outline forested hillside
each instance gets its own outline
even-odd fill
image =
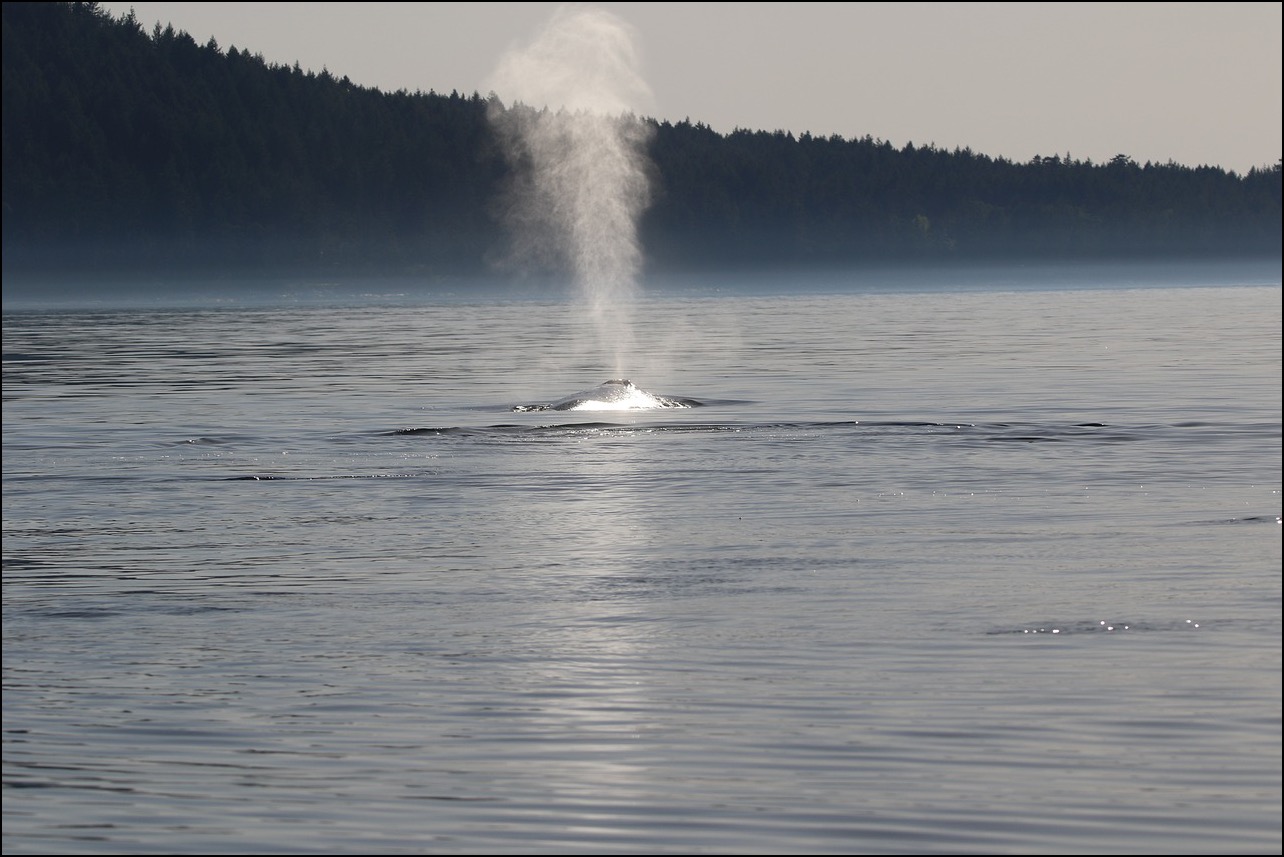
[[[503,241],[495,206],[508,169],[492,134],[485,96],[363,89],[336,71],[306,72],[212,40],[204,45],[169,27],[146,31],[132,15],[116,19],[92,3],[5,3],[3,7],[3,254],[5,274],[83,271],[251,272],[318,271],[437,275],[484,272]],[[871,261],[1040,258],[1279,256],[1281,248],[1281,176],[1279,163],[1241,175],[1215,167],[1136,163],[1124,153],[1101,165],[1054,153],[1020,164],[967,151],[892,145],[881,140],[738,131],[723,135],[699,123],[643,120],[651,124],[656,193],[641,228],[647,265],[656,269],[782,265],[845,265]]]

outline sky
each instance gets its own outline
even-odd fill
[[[893,144],[958,148],[1021,162],[1054,154],[1101,163],[1123,153],[1136,161],[1216,166],[1241,173],[1280,162],[1283,105],[1280,2],[1160,3],[844,3],[606,2],[587,5],[612,13],[628,28],[651,99],[639,113],[659,120],[703,122],[722,134],[739,128],[882,139]],[[212,36],[222,48],[248,49],[270,62],[329,72],[377,89],[487,95],[503,58],[529,41],[563,4],[536,2],[457,3],[101,2],[116,17],[132,8],[145,28],[168,23],[204,44]]]

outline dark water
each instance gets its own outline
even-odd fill
[[[512,412],[514,403],[550,401],[617,376],[593,361],[575,304],[531,295],[375,295],[360,299],[24,310],[6,303],[3,326],[4,853],[1279,853],[1281,846],[1281,293],[1278,264],[1261,281],[1232,268],[1192,281],[1097,271],[1065,281],[1018,273],[983,283],[900,277],[882,289],[842,281],[717,283],[650,293],[635,312],[638,352],[627,376],[649,392],[704,401],[704,407],[626,412]]]

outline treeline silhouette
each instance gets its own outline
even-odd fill
[[[488,109],[530,109],[485,97],[361,88],[346,77],[267,62],[262,56],[157,25],[149,33],[131,13],[115,19],[95,3],[3,3],[3,260],[5,273],[130,272],[352,272],[437,275],[482,273],[497,259],[505,243],[497,208],[509,169],[487,119]],[[1123,153],[1103,165],[1056,154],[1020,163],[972,152],[882,141],[740,130],[721,135],[701,123],[640,120],[650,124],[655,196],[640,230],[647,264],[656,269],[829,265],[903,261],[1280,256],[1281,248],[1281,175],[1279,162],[1239,175],[1214,166],[1137,163]]]

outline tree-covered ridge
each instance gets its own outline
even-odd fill
[[[298,261],[355,260],[363,253],[383,254],[395,263],[433,257],[467,258],[461,247],[492,228],[484,205],[496,167],[486,156],[489,140],[482,98],[381,92],[352,85],[348,80],[274,64],[234,47],[223,53],[214,41],[199,46],[188,34],[157,26],[149,35],[131,15],[116,21],[93,4],[5,3],[3,12],[4,246],[41,248],[69,243],[96,257],[201,263],[235,261],[250,267]]]
[[[962,149],[951,151],[908,144],[899,150],[885,141],[742,131],[720,136],[706,128],[661,124],[654,151],[668,189],[684,182],[683,191],[663,201],[656,216],[664,225],[652,236],[655,242],[688,234],[711,234],[735,246],[737,252],[789,257],[792,261],[839,261],[857,258],[1043,257],[1056,258],[1279,254],[1281,186],[1279,165],[1240,176],[1219,168],[1136,163],[1124,154],[1103,165],[1054,155],[1019,164]]]
[[[71,269],[360,270],[389,273],[481,272],[503,243],[496,208],[508,167],[497,148],[486,111],[506,108],[494,98],[363,88],[332,74],[269,63],[260,55],[195,40],[170,26],[146,31],[131,13],[116,20],[93,3],[3,3],[3,238],[5,271]],[[1280,255],[1281,181],[1279,164],[1240,175],[1218,168],[1136,163],[1122,155],[1103,165],[1055,155],[1020,164],[967,151],[892,145],[884,141],[738,130],[722,136],[700,123],[651,123],[656,197],[642,224],[645,256],[652,267],[842,264],[873,260],[1040,257]]]

